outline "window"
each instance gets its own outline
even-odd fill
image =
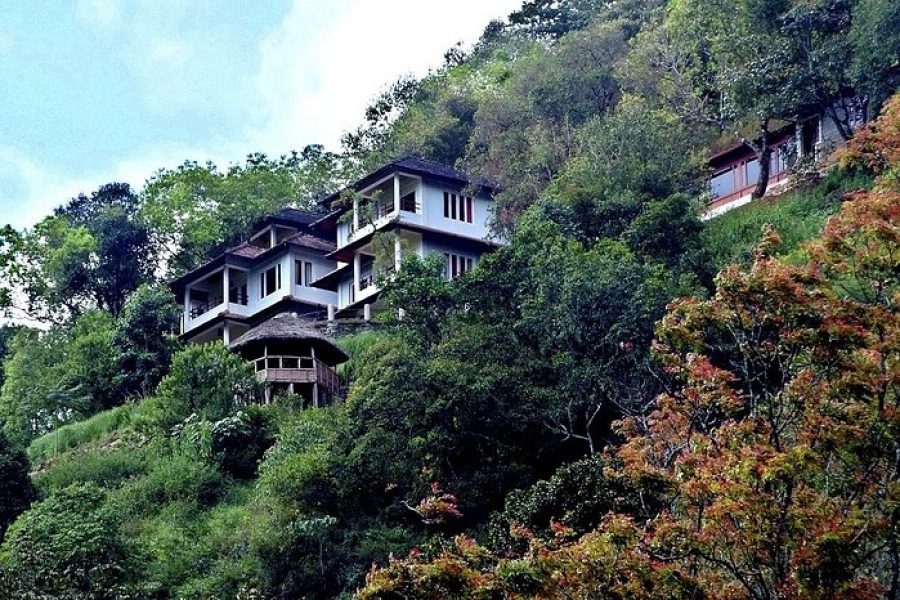
[[[264,298],[273,293],[281,287],[281,265],[279,264],[260,274],[260,298]]]
[[[449,280],[455,279],[466,272],[472,269],[473,265],[473,260],[471,257],[467,257],[450,253],[445,253],[445,277]]]
[[[444,192],[444,217],[468,223],[473,223],[473,199],[470,197]]]
[[[313,279],[312,263],[307,261],[299,260],[295,260],[295,285],[302,286],[311,286]]]
[[[416,199],[415,190],[401,197],[400,204],[400,210],[403,211],[416,213]]]

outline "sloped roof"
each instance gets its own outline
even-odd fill
[[[426,176],[463,185],[474,184],[490,192],[496,191],[499,187],[496,182],[483,178],[473,180],[464,172],[449,165],[411,155],[407,155],[390,162],[373,172],[358,180],[348,187],[357,190],[361,190],[378,181],[387,175],[398,171],[415,175]],[[322,199],[319,203],[327,207],[340,196],[342,192],[336,192]]]
[[[280,313],[251,329],[232,342],[228,347],[232,350],[245,350],[271,342],[307,342],[312,344],[315,349],[317,357],[327,364],[333,365],[347,361],[349,357],[327,336],[314,327],[311,321],[299,316],[295,313]]]

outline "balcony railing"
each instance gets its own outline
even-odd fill
[[[191,319],[194,319],[208,312],[214,308],[224,303],[224,299],[221,295],[210,299],[204,302],[192,301],[189,314]]]
[[[306,356],[282,355],[269,355],[252,361],[258,377],[262,380],[274,383],[318,383],[325,386],[330,391],[337,392],[339,388],[339,381],[333,369],[319,360]]]

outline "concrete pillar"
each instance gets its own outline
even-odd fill
[[[395,174],[393,178],[393,193],[394,197],[393,200],[394,212],[400,212],[400,179],[398,174]]]
[[[353,231],[358,230],[359,226],[359,199],[356,197],[354,197],[353,202]]]
[[[230,329],[229,325],[226,321],[223,325],[223,342],[227,347],[230,343]]]
[[[394,240],[394,263],[395,271],[399,271],[401,266],[402,260],[401,254],[402,250],[401,237],[399,232],[396,232]]]
[[[190,314],[191,310],[190,303],[190,286],[185,286],[184,298],[183,317],[181,325],[181,333],[184,333],[186,330],[191,317]]]
[[[335,319],[335,306],[332,304],[328,304],[327,307],[327,320],[330,321],[334,321]]]
[[[227,305],[229,301],[230,281],[230,276],[229,269],[226,265],[223,270],[223,302]]]
[[[363,314],[364,320],[368,322],[369,321],[371,320],[371,305],[367,303],[365,303],[363,309]]]
[[[318,382],[313,383],[312,390],[312,403],[313,407],[318,408],[319,406],[319,395]]]
[[[359,253],[355,253],[353,259],[353,288],[356,294],[355,298],[359,297],[360,290],[359,287],[361,275],[361,256]]]

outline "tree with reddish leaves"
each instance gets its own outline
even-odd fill
[[[606,476],[664,496],[663,507],[648,519],[612,512],[603,517],[597,530],[575,540],[563,523],[551,524],[555,539],[536,538],[529,528],[512,526],[511,535],[525,542],[499,556],[463,538],[428,559],[419,554],[371,571],[362,598],[414,597],[609,598],[707,598],[760,600],[900,598],[900,274],[900,190],[891,163],[871,191],[852,194],[823,230],[821,238],[807,247],[808,260],[801,265],[772,257],[771,250],[780,242],[775,231],[767,231],[749,270],[731,267],[719,274],[714,295],[707,300],[685,299],[674,303],[658,326],[655,351],[670,384],[649,414],[629,416],[618,424],[625,443],[611,451]],[[870,150],[890,140],[868,140]]]

